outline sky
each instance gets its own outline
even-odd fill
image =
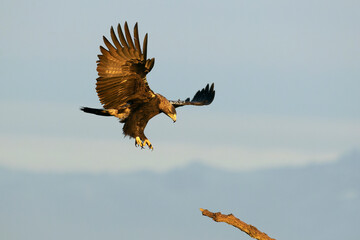
[[[342,0],[314,1],[221,1],[47,1],[43,0],[29,1],[5,0],[0,3],[0,105],[2,110],[0,121],[0,167],[40,172],[126,172],[146,170],[163,172],[195,162],[200,162],[211,167],[238,170],[262,169],[283,166],[302,166],[307,164],[334,161],[343,155],[360,148],[360,47],[360,30],[359,1]],[[89,115],[79,111],[80,106],[101,107],[95,91],[97,55],[104,35],[109,37],[109,28],[125,21],[132,27],[138,21],[140,38],[149,33],[148,57],[156,57],[155,66],[147,77],[151,88],[169,99],[186,99],[209,83],[215,82],[216,96],[214,102],[208,107],[184,107],[178,110],[178,121],[174,124],[166,115],[157,115],[147,126],[145,133],[154,146],[154,151],[142,150],[134,147],[134,141],[123,137],[121,124],[115,119]]]

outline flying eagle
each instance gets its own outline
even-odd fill
[[[208,105],[213,101],[215,94],[213,83],[210,87],[208,83],[206,87],[196,93],[192,99],[172,101],[157,93],[154,93],[150,88],[146,79],[146,75],[150,72],[154,65],[154,58],[147,60],[147,48],[148,34],[145,35],[142,50],[139,41],[138,27],[136,22],[134,29],[134,38],[132,38],[126,21],[124,27],[125,36],[119,23],[117,28],[118,38],[112,26],[110,32],[113,44],[110,43],[106,37],[102,37],[107,48],[100,46],[101,55],[98,55],[97,67],[98,75],[96,86],[96,90],[101,103],[104,109],[100,109],[85,107],[80,108],[83,112],[104,116],[114,116],[120,119],[120,123],[124,123],[123,130],[124,135],[135,139],[135,146],[139,146],[142,148],[147,145],[152,150],[153,146],[144,134],[144,130],[149,120],[160,113],[164,113],[170,117],[175,123],[176,119],[176,108],[187,105]]]

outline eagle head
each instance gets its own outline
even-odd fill
[[[159,110],[164,113],[168,116],[175,122],[176,122],[176,110],[175,108],[166,98],[159,94],[156,95],[158,96],[160,101],[159,106]]]
[[[171,104],[170,104],[171,106],[169,111],[167,112],[163,112],[170,117],[173,121],[174,122],[176,122],[177,114],[176,116],[176,111],[173,105]]]

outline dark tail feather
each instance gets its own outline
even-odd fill
[[[98,115],[105,116],[112,116],[106,111],[108,110],[102,109],[98,109],[86,107],[82,107],[82,108],[79,109],[83,111],[84,111],[84,112]]]

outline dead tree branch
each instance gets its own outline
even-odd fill
[[[219,212],[214,213],[209,211],[205,209],[200,208],[200,211],[202,211],[202,215],[212,218],[214,221],[219,222],[224,222],[229,224],[239,229],[247,234],[251,237],[260,240],[276,240],[274,239],[269,237],[267,234],[260,231],[255,227],[244,222],[240,220],[233,215],[232,214],[226,215],[222,214]]]

